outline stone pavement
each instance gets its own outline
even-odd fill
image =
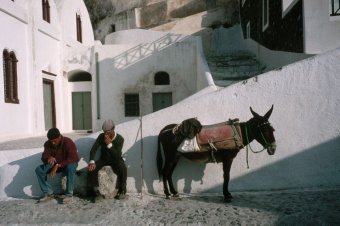
[[[332,226],[340,225],[340,187],[328,188],[304,189],[275,191],[253,192],[233,192],[234,198],[231,203],[223,203],[223,198],[221,194],[181,194],[181,199],[171,200],[166,200],[163,195],[144,194],[143,199],[137,194],[130,194],[127,200],[104,199],[99,202],[93,203],[86,199],[75,197],[73,202],[63,204],[55,200],[47,204],[36,204],[36,200],[32,199],[0,201],[0,225],[110,225],[159,226],[188,225],[192,226],[221,225],[245,226],[252,225],[271,225],[275,226],[298,225]]]

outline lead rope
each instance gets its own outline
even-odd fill
[[[248,152],[249,153],[248,147],[249,145],[249,149],[254,153],[259,153],[265,150],[266,148],[261,149],[263,150],[258,151],[254,151],[251,147],[249,140],[247,126],[246,124],[245,127],[246,137],[248,145],[246,145],[246,160],[248,170],[249,168],[249,164],[248,157],[249,159],[248,155],[249,156]],[[267,144],[266,140],[265,140],[263,135],[261,131],[260,131],[263,138],[266,144],[267,146]]]

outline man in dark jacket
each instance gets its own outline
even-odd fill
[[[46,141],[44,145],[44,149],[41,160],[43,161],[43,164],[37,167],[35,170],[38,180],[41,189],[44,195],[38,202],[45,202],[53,198],[53,191],[51,186],[46,179],[48,174],[53,177],[59,172],[64,172],[67,178],[66,189],[65,193],[66,199],[72,198],[73,194],[74,183],[74,179],[79,159],[76,146],[74,142],[70,138],[62,136],[57,128],[51,128],[47,134],[48,141]]]
[[[91,149],[90,154],[90,159],[88,167],[89,172],[88,177],[88,191],[89,195],[93,196],[97,195],[95,189],[93,188],[98,187],[98,172],[102,167],[107,166],[111,166],[112,170],[117,176],[116,188],[118,189],[115,199],[124,199],[126,192],[127,169],[122,156],[122,150],[124,139],[121,135],[115,132],[115,126],[112,120],[105,120],[102,126],[103,133],[99,134],[96,140]],[[95,161],[96,153],[99,146],[101,149],[101,154],[99,160]]]

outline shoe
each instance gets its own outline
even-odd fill
[[[105,198],[104,199],[103,195],[99,194],[95,196],[93,201],[94,203],[98,203],[104,200]]]
[[[54,195],[52,194],[46,194],[38,200],[38,203],[45,203],[53,199],[54,197]]]
[[[71,194],[66,194],[68,195],[63,195],[61,198],[64,200],[61,202],[65,203],[63,204],[71,202],[73,199],[73,195]]]

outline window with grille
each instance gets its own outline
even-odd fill
[[[44,20],[49,23],[50,23],[50,8],[49,1],[47,0],[42,0],[42,12],[43,20]]]
[[[17,63],[18,61],[14,52],[13,51],[9,52],[6,48],[3,52],[3,66],[4,86],[4,92],[5,102],[8,103],[19,103],[18,95],[17,78]]]
[[[125,94],[125,115],[126,117],[130,117],[139,116],[140,115],[139,104],[139,94]]]

